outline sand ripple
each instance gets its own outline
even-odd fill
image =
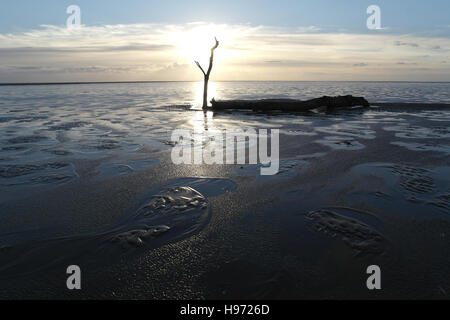
[[[112,243],[118,243],[123,247],[133,246],[135,247],[143,245],[146,240],[151,240],[158,236],[163,235],[167,236],[167,241],[184,238],[197,232],[205,225],[209,217],[208,202],[204,196],[193,188],[185,186],[178,186],[166,190],[160,194],[154,195],[152,200],[137,210],[136,215],[128,222],[130,226],[125,228],[127,231],[121,231],[117,234],[116,229],[109,237]]]
[[[315,141],[315,142],[329,147],[333,149],[340,150],[359,150],[365,148],[365,145],[362,144],[353,138],[349,137],[341,136],[327,136],[322,139],[318,140]]]
[[[194,185],[206,191],[207,196],[215,196],[231,190],[235,185],[232,181],[224,179],[196,179],[189,182],[185,181],[185,185],[174,184],[161,190],[131,214],[127,215],[113,227],[96,233],[76,235],[65,237],[20,242],[12,241],[9,235],[0,235],[0,277],[32,273],[59,264],[71,263],[75,261],[84,261],[89,264],[109,263],[114,259],[141,249],[154,249],[169,243],[180,241],[200,232],[208,223],[212,212],[206,196],[195,189]],[[27,239],[27,233],[21,235],[15,235],[14,239]]]
[[[356,219],[345,216],[343,213],[338,213],[338,211],[350,211],[358,213],[359,211],[349,208],[347,209],[321,209],[307,213],[305,217],[310,223],[313,230],[342,241],[359,254],[382,254],[386,249],[386,240],[384,236],[374,228]]]

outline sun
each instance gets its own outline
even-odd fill
[[[187,29],[187,30],[174,35],[178,50],[178,55],[188,62],[199,61],[202,65],[207,67],[212,47],[214,46],[215,42],[214,38],[216,37],[220,42],[220,47],[215,53],[215,59],[219,60],[229,58],[231,55],[229,50],[224,45],[231,36],[231,32],[225,26],[200,23],[191,23]]]
[[[180,54],[187,59],[191,60],[197,60],[203,62],[208,59],[209,55],[209,42],[213,43],[214,36],[204,30],[197,30],[196,32],[192,31],[188,32],[182,36],[182,39],[180,39]]]

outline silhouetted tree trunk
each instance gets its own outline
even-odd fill
[[[216,43],[214,47],[212,48],[211,49],[211,53],[208,71],[206,73],[198,61],[195,61],[195,62],[202,72],[204,76],[204,83],[203,102],[203,109],[206,109],[208,105],[208,98],[207,100],[208,92],[208,84],[210,75],[213,65],[214,51],[219,45],[219,41],[215,38]]]

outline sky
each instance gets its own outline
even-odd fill
[[[226,1],[204,0],[177,1],[169,0],[69,0],[20,0],[8,1],[0,1],[0,83],[34,82],[113,81],[199,81],[203,77],[193,60],[198,60],[207,69],[209,53],[216,35],[221,44],[216,51],[212,80],[286,80],[317,81],[450,81],[450,0],[348,0],[344,1],[328,0],[230,0]],[[380,29],[367,28],[367,7],[377,5],[380,9]],[[71,15],[66,12],[69,5],[77,5],[81,11],[79,28],[68,28],[67,20]]]

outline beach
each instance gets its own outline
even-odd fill
[[[202,84],[193,82],[156,82],[150,83],[81,84],[29,86],[0,86],[0,299],[252,299],[447,298],[450,293],[449,267],[450,205],[450,109],[438,105],[450,103],[450,83],[365,82],[211,82],[210,96],[223,99],[291,98],[300,99],[349,94],[364,96],[372,107],[341,110],[330,113],[203,112],[200,107]],[[279,173],[272,176],[261,176],[259,164],[174,164],[170,154],[176,143],[170,139],[174,129],[218,132],[242,128],[279,129]],[[83,290],[69,292],[66,287],[68,265],[80,265],[83,278]],[[366,286],[368,265],[379,265],[383,272],[383,290],[369,291]],[[180,221],[176,212],[189,209]]]

